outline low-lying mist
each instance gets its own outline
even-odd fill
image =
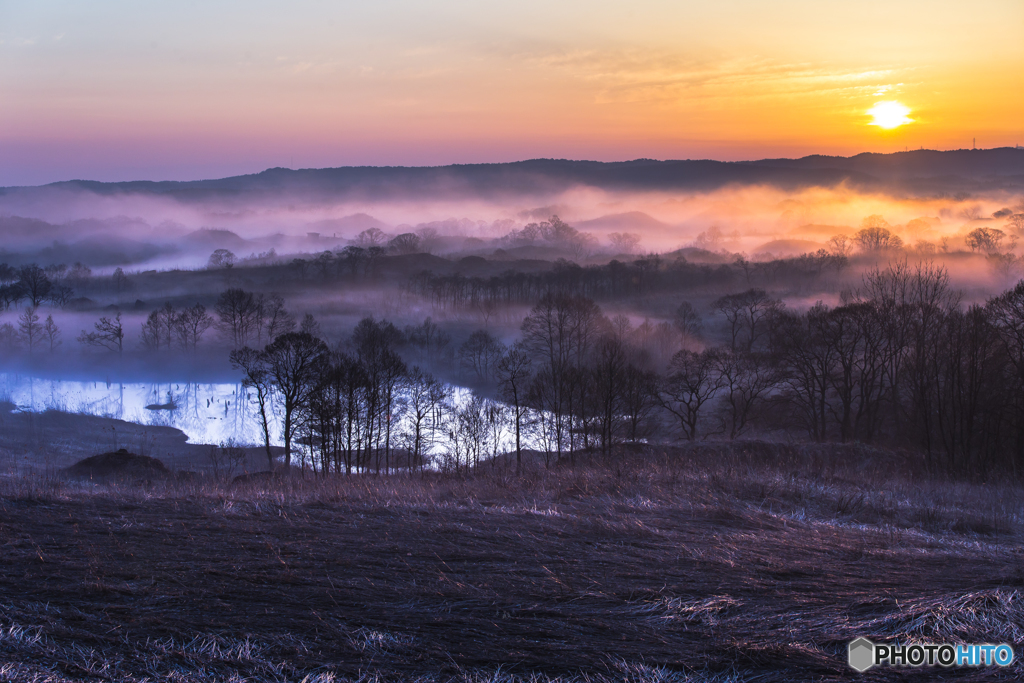
[[[572,255],[581,263],[623,253],[666,252],[689,246],[744,255],[748,259],[795,255],[824,248],[837,233],[851,236],[869,216],[880,217],[906,246],[942,253],[966,248],[964,237],[979,226],[1007,231],[1007,219],[1024,210],[1024,187],[1017,186],[1024,163],[1024,150],[986,150],[977,154],[908,152],[902,176],[887,165],[905,155],[874,155],[848,170],[854,159],[814,158],[735,164],[709,162],[630,162],[623,164],[543,161],[434,169],[331,169],[307,171],[272,170],[252,176],[192,183],[62,183],[36,188],[8,188],[0,192],[0,259],[12,264],[78,262],[98,269],[204,267],[213,249],[228,249],[238,258],[339,248],[356,241],[378,244],[409,232],[423,237],[418,248],[440,255],[487,254],[504,245],[489,243],[556,215],[586,235],[589,243]],[[794,178],[793,164],[807,165]]]
[[[901,175],[890,168],[868,182],[865,169],[902,156],[868,158],[852,172],[833,173],[825,167],[850,160],[815,158],[744,165],[712,162],[629,162],[621,165],[545,161],[439,169],[342,169],[295,172],[279,169],[240,178],[192,183],[68,183],[0,191],[0,369],[56,378],[232,381],[239,377],[226,358],[239,343],[265,345],[274,335],[261,332],[249,339],[231,339],[221,304],[226,291],[249,293],[266,307],[277,301],[295,330],[305,323],[332,346],[344,341],[362,318],[387,319],[404,331],[432,324],[448,340],[443,350],[409,346],[402,352],[448,381],[468,385],[481,379],[463,368],[457,352],[481,329],[506,346],[517,340],[523,320],[546,292],[567,292],[593,298],[608,319],[633,330],[656,366],[683,348],[697,350],[726,342],[728,322],[716,302],[725,295],[763,289],[789,311],[805,312],[819,302],[832,307],[856,299],[867,274],[896,262],[929,263],[944,269],[963,304],[981,303],[1013,286],[1024,273],[1018,240],[1024,233],[1024,187],[1018,187],[1024,150],[988,150],[974,156],[906,157],[929,162]],[[680,333],[679,309],[685,302],[701,321],[701,335]],[[190,311],[203,328],[187,339],[168,322]],[[796,180],[782,162],[807,165]],[[164,325],[166,339],[153,339],[155,326]],[[999,162],[985,166],[987,155],[998,153]]]

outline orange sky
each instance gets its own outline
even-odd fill
[[[432,3],[386,0],[374,3],[297,2],[70,2],[0,0],[0,185],[31,184],[75,177],[106,179],[208,177],[261,170],[271,166],[312,167],[357,164],[436,164],[560,157],[612,160],[641,157],[740,159],[926,148],[989,147],[1024,144],[1024,3],[1019,0],[844,2],[825,0],[682,2],[522,2],[505,4],[442,0]],[[868,110],[879,101],[899,101],[914,122],[889,131],[869,125]]]

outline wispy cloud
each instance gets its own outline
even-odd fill
[[[892,87],[889,83],[905,69],[893,68],[852,69],[805,63],[790,63],[764,58],[735,58],[719,60],[687,59],[672,55],[633,51],[607,52],[588,50],[556,52],[528,57],[537,66],[557,70],[598,86],[597,97],[601,102],[666,102],[682,99],[732,97],[740,95],[747,99],[766,96],[819,95],[840,96],[844,94],[861,96]]]

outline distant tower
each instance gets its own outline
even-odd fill
[[[976,149],[976,138],[972,138],[972,149]]]

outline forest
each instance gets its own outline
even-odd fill
[[[336,249],[283,258],[271,253],[238,260],[229,249],[214,249],[204,269],[130,272],[118,267],[108,276],[93,276],[88,265],[0,265],[0,306],[19,313],[15,321],[0,323],[0,342],[11,356],[30,364],[51,357],[64,342],[99,361],[198,364],[239,373],[258,421],[269,468],[275,467],[274,444],[284,445],[283,464],[323,474],[431,469],[463,471],[506,457],[522,468],[523,452],[549,465],[585,453],[611,454],[616,444],[746,439],[873,444],[911,455],[923,472],[982,478],[1021,476],[1024,452],[1024,283],[990,295],[960,286],[949,270],[983,264],[990,272],[1012,277],[1017,259],[1001,242],[1017,240],[1024,214],[1005,210],[1005,229],[978,226],[960,238],[970,250],[939,252],[907,247],[881,216],[868,216],[853,236],[835,235],[818,251],[790,257],[753,259],[714,249],[714,229],[676,252],[594,257],[583,266],[568,257],[598,240],[555,217],[513,230],[493,241],[491,259],[473,255],[447,259],[421,252],[421,243],[443,240],[434,227],[390,237],[370,228]],[[123,300],[138,296],[165,303],[110,304],[73,339],[65,339],[53,313],[81,317],[102,299]],[[545,245],[555,260],[510,259],[508,249]],[[613,233],[611,248],[635,248],[640,235]],[[347,295],[363,302],[346,310],[331,303]],[[364,315],[387,306],[395,315]],[[296,307],[320,311],[292,314]]]

